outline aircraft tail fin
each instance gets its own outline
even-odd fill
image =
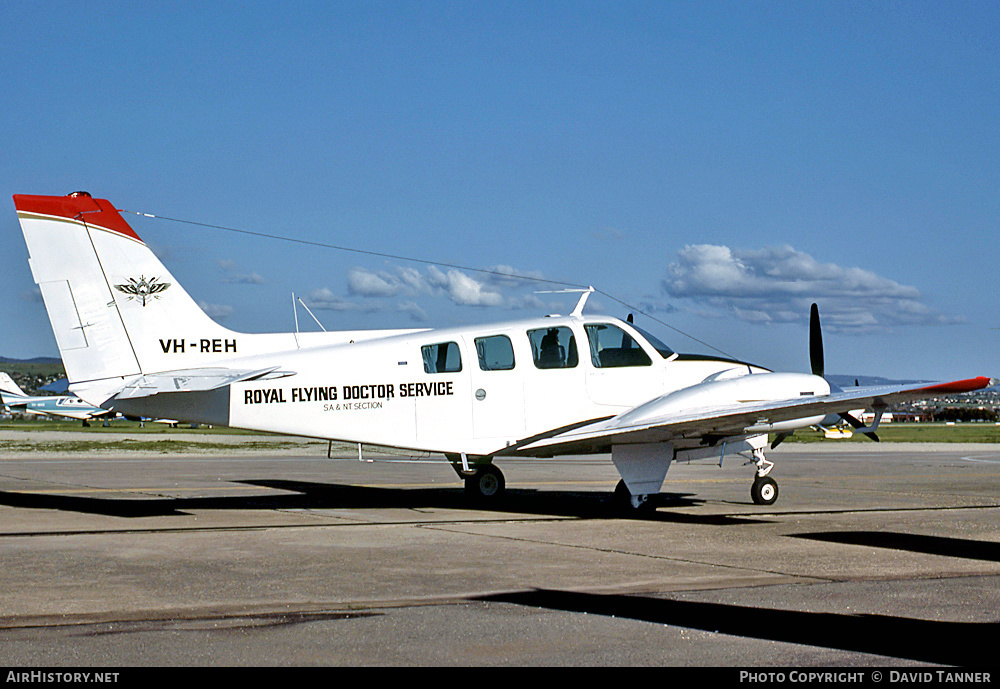
[[[27,400],[29,397],[6,372],[0,372],[0,399],[2,399],[4,404],[15,404],[22,400]]]
[[[28,250],[32,274],[41,291],[70,385],[86,387],[96,381],[105,381],[93,387],[111,391],[125,379],[143,374],[209,365],[237,355],[238,335],[212,321],[180,285],[109,201],[79,192],[62,197],[17,195],[13,197]]]

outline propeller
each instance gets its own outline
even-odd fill
[[[810,311],[809,348],[810,363],[812,374],[825,379],[825,365],[821,326],[818,305],[813,302]],[[841,412],[837,414],[855,429],[865,428],[865,424],[846,412]],[[788,431],[777,434],[771,445],[772,450],[784,440],[791,435],[793,431]],[[864,432],[863,434],[877,442],[880,438],[873,432]],[[828,380],[832,392],[839,392],[840,388]]]
[[[813,303],[811,307],[810,316],[809,345],[809,349],[811,368],[813,375],[824,377],[824,356],[821,327],[817,303]]]
[[[809,349],[812,374],[825,378],[825,368],[822,336],[818,305],[813,302],[810,313]],[[865,424],[847,412],[840,412],[838,415],[855,429],[865,428]],[[873,432],[867,432],[863,434],[878,443],[879,437]],[[838,387],[830,383],[832,390],[839,391]]]

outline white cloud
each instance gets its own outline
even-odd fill
[[[660,287],[666,295],[730,313],[745,321],[765,323],[776,322],[799,322],[807,320],[810,303],[820,304],[824,325],[833,330],[861,332],[903,325],[937,325],[959,323],[962,319],[939,313],[925,304],[922,295],[915,287],[903,285],[864,269],[817,262],[813,257],[788,246],[763,248],[754,250],[735,250],[725,246],[707,245],[688,245],[678,252],[678,260],[670,265]]]
[[[236,265],[233,260],[223,259],[218,261],[219,266],[225,274],[223,278],[223,282],[237,284],[264,284],[265,281],[263,277],[256,273],[236,273]]]
[[[228,276],[223,280],[228,283],[245,284],[264,284],[265,281],[263,277],[256,273],[242,274],[237,274],[233,274]]]
[[[312,291],[306,299],[304,300],[309,308],[336,311],[348,311],[361,310],[359,305],[351,301],[337,295],[327,288],[321,288]]]
[[[226,305],[213,304],[201,301],[197,304],[208,316],[214,320],[224,320],[233,314],[234,310],[232,306]]]
[[[420,268],[387,264],[377,271],[362,267],[351,268],[347,275],[346,294],[326,287],[312,290],[303,300],[310,309],[344,312],[349,311],[371,313],[396,314],[416,323],[424,323],[429,320],[428,312],[440,312],[440,303],[446,300],[457,307],[499,308],[511,311],[528,310],[550,313],[561,310],[560,305],[545,302],[534,293],[540,287],[547,290],[552,288],[551,284],[540,285],[539,280],[544,280],[541,273],[523,270],[507,265],[497,265],[480,272],[472,272],[450,267],[440,267],[429,264]]]
[[[414,302],[410,301],[400,303],[397,307],[397,311],[408,314],[411,320],[415,322],[425,322],[427,319],[427,314],[421,307]]]
[[[523,308],[536,305],[537,301],[520,296],[505,296],[504,292],[528,285],[541,278],[541,274],[529,271],[522,271],[510,266],[500,265],[474,276],[455,268],[441,269],[431,264],[423,271],[408,267],[394,267],[376,272],[360,267],[352,268],[348,274],[348,293],[353,296],[377,299],[404,295],[414,297],[419,295],[446,296],[454,303],[461,306]]]
[[[543,274],[539,271],[527,271],[518,269],[512,266],[501,264],[485,269],[487,271],[481,274],[484,281],[499,286],[519,288],[544,279]]]
[[[444,291],[454,303],[467,306],[501,306],[505,303],[503,296],[497,291],[489,288],[483,283],[456,269],[449,269],[445,273],[434,266],[430,266],[428,270],[428,279],[429,283]]]
[[[397,277],[384,273],[374,273],[361,268],[352,268],[348,274],[348,289],[350,294],[367,297],[392,297],[399,293],[403,284]]]

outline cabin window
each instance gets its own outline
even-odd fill
[[[572,330],[567,327],[552,327],[543,329],[531,330],[527,333],[531,344],[534,363],[538,369],[572,368],[578,365],[578,356],[575,338]]]
[[[457,342],[448,342],[423,346],[421,350],[425,373],[440,373],[457,372],[462,370],[461,355]]]
[[[614,325],[604,324],[591,324],[585,326],[589,342],[592,361],[595,368],[629,367],[636,366],[648,366],[652,363],[650,358],[635,340],[628,333]]]
[[[481,370],[486,371],[509,370],[514,368],[514,353],[510,339],[504,335],[475,338],[475,344]]]

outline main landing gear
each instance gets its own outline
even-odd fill
[[[479,503],[490,504],[497,502],[502,498],[505,491],[505,480],[501,471],[494,464],[479,466],[472,475],[463,477],[465,484],[465,494],[469,499]]]
[[[483,505],[497,504],[503,497],[505,493],[505,478],[500,469],[491,463],[480,463],[470,462],[468,458],[458,455],[448,455],[447,457],[458,475],[464,481],[466,497],[472,502]]]
[[[624,515],[641,516],[652,514],[655,510],[655,506],[649,499],[650,495],[632,495],[624,481],[620,480],[616,486],[615,490],[612,497],[612,504],[615,511]]]

